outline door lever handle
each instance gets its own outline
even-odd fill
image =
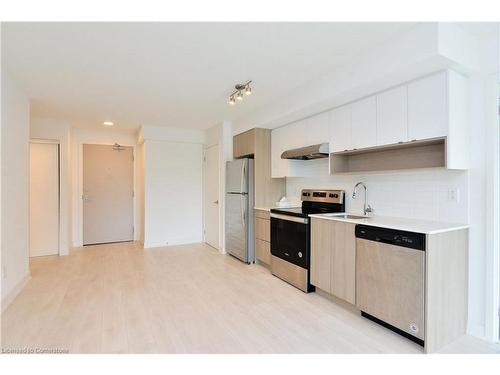
[[[217,204],[220,202],[217,200],[212,203]]]

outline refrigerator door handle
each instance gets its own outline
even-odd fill
[[[246,195],[241,195],[240,200],[240,207],[242,223],[242,226],[245,227],[246,225],[245,221],[246,211],[245,207],[242,206],[244,206],[243,203],[245,196]]]
[[[242,163],[242,168],[240,184],[240,192],[242,192],[244,191],[243,188],[245,180],[245,172],[246,174],[245,167],[245,163]]]

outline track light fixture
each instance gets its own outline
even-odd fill
[[[235,104],[236,100],[241,101],[243,100],[243,91],[247,96],[252,94],[252,90],[250,86],[251,80],[247,82],[242,84],[236,84],[235,86],[235,90],[230,96],[228,102],[228,104],[233,105]]]

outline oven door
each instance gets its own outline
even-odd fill
[[[309,223],[309,218],[305,218],[279,214],[271,213],[271,254],[305,269],[309,269],[309,238],[310,234]]]

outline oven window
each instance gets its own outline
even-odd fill
[[[309,265],[309,225],[307,224],[290,221],[271,217],[271,254],[275,256],[307,269]]]

